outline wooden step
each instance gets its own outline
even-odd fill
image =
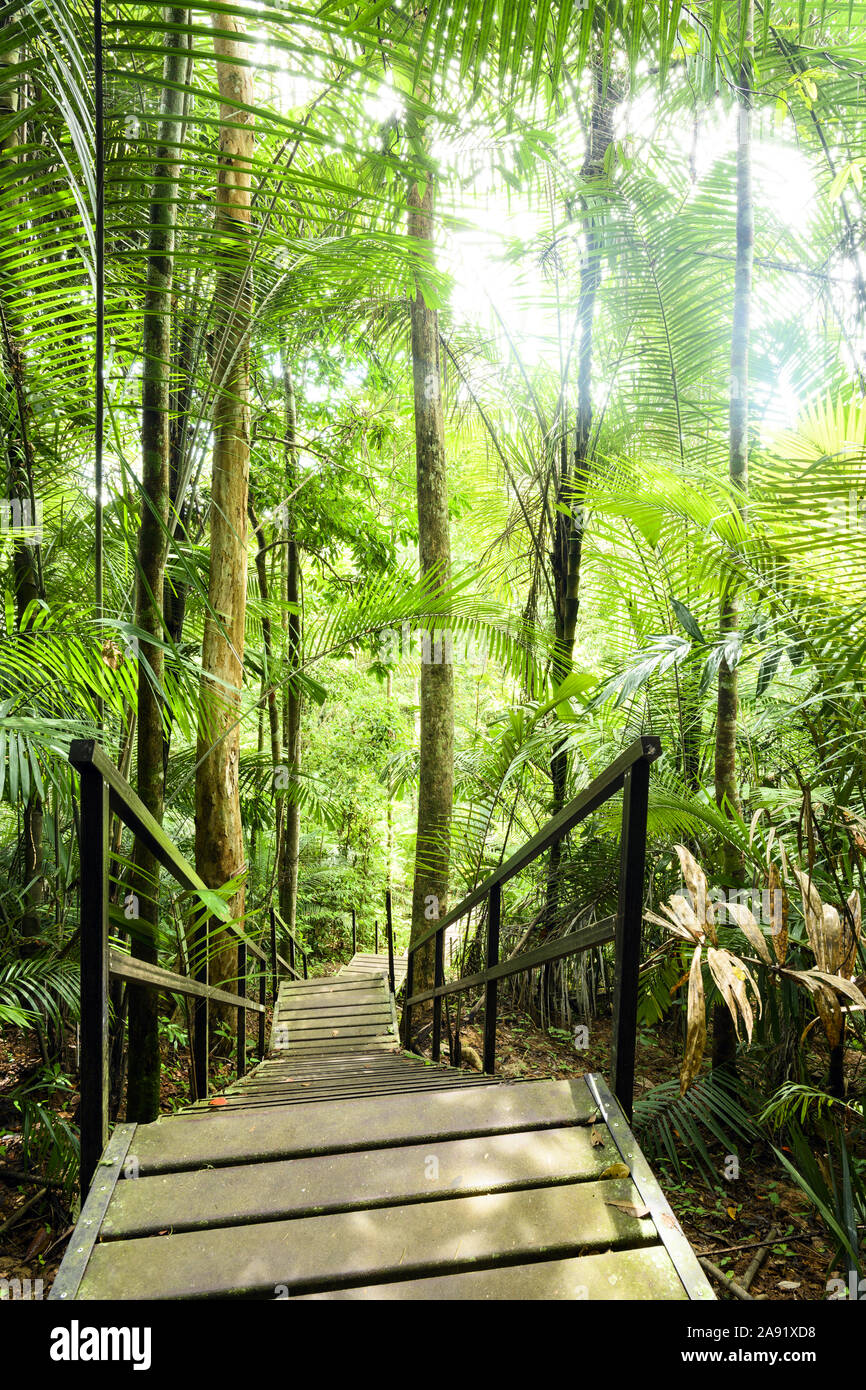
[[[513,1188],[596,1179],[619,1156],[610,1142],[593,1148],[587,1128],[563,1128],[528,1134],[485,1136],[438,1143],[432,1155],[429,1143],[377,1150],[369,1154],[342,1154],[225,1168],[208,1174],[206,1184],[200,1171],[124,1180],[118,1184],[103,1225],[102,1238],[153,1234],[166,1228],[176,1231],[388,1205]]]
[[[306,1021],[302,1024],[293,1024],[286,1027],[284,1036],[287,1044],[307,1042],[322,1038],[365,1038],[394,1033],[393,1023],[389,1017],[371,1022],[359,1022],[354,1019],[345,1023],[335,1023],[328,1021]]]
[[[656,1247],[611,1251],[569,1259],[546,1260],[514,1265],[308,1294],[298,1293],[295,1297],[308,1300],[425,1300],[470,1301],[585,1300],[598,1301],[625,1300],[678,1301],[687,1299],[686,1291],[663,1247]]]
[[[262,1294],[276,1297],[281,1288],[315,1291],[354,1283],[393,1282],[394,1276],[466,1270],[480,1263],[518,1262],[542,1250],[550,1258],[616,1245],[656,1244],[657,1238],[652,1220],[632,1216],[610,1202],[637,1203],[637,1191],[629,1180],[605,1180],[439,1200],[433,1218],[426,1202],[375,1209],[101,1243],[95,1247],[79,1295],[89,1299],[183,1298]]]
[[[217,1110],[199,1114],[179,1114],[138,1128],[135,1138],[135,1152],[141,1174],[313,1154],[370,1149],[411,1142],[423,1133],[428,1141],[586,1123],[598,1111],[583,1080],[531,1082],[452,1089],[423,1095],[395,1096],[388,1100],[341,1100],[317,1109],[314,1116],[303,1114],[304,1106],[258,1111],[246,1125],[234,1125]]]

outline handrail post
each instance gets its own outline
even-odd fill
[[[435,995],[433,1002],[432,1059],[436,1062],[440,1061],[441,1036],[442,995]],[[444,930],[435,935],[434,989],[444,984]]]
[[[272,972],[272,1002],[275,1007],[279,986],[279,968],[277,956],[276,931],[276,918],[274,908],[270,907],[270,923],[271,960]]]
[[[79,1069],[81,1102],[80,1149],[80,1186],[82,1201],[88,1189],[108,1139],[108,1000],[109,978],[108,949],[108,853],[109,789],[102,775],[90,765],[80,765],[80,930],[81,1020]]]
[[[353,957],[357,952],[356,916],[356,911],[352,907],[352,951]]]
[[[404,1048],[410,1048],[412,1007],[409,1003],[404,1001],[401,1022],[401,1035]],[[405,983],[405,998],[407,1002],[412,997],[414,985],[414,952],[410,945],[407,955],[407,973]]]
[[[392,995],[396,994],[395,983],[392,914],[392,899],[390,888],[386,893],[386,923],[389,967],[388,965],[390,990]],[[411,991],[408,986],[408,975],[406,997],[410,997]],[[408,960],[411,962],[411,952]]]
[[[638,991],[643,905],[649,777],[649,761],[642,758],[625,774],[623,799],[619,894],[616,929],[614,998],[613,1002],[612,1053],[613,1090],[628,1120],[632,1119],[636,1043]]]
[[[487,980],[485,987],[485,1013],[483,1059],[483,1072],[493,1076],[495,1069],[497,1002],[498,980]],[[488,920],[486,966],[488,970],[498,964],[499,955],[501,907],[501,885],[497,882],[491,889],[488,900]]]
[[[288,939],[289,941],[289,961],[290,967],[293,972],[295,971],[295,963],[296,959],[295,954],[295,948],[294,937],[290,934]]]
[[[374,919],[374,954],[378,954],[379,934],[378,923],[378,919]]]
[[[305,981],[308,977],[308,961],[307,952],[302,949],[301,952],[303,960],[303,971]]]
[[[237,1074],[238,1078],[244,1077],[246,1070],[246,1010],[239,1005],[237,1009]],[[242,941],[238,942],[238,971],[237,992],[242,998],[247,996],[247,957],[246,944]]]
[[[258,1057],[260,1061],[265,1057],[265,1016],[267,973],[267,962],[264,958],[260,962],[259,985],[259,1003],[261,1007],[258,1016]]]
[[[205,997],[196,997],[192,1003],[194,1092],[196,1101],[206,1099],[208,1092],[209,1014],[209,1000]],[[209,914],[203,914],[194,931],[192,953],[195,979],[207,986],[209,982]]]

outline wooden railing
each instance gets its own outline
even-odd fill
[[[208,1091],[209,1003],[214,1000],[237,1008],[237,1070],[243,1076],[246,1065],[246,1011],[258,1013],[258,1056],[264,1056],[267,958],[262,948],[231,921],[219,924],[238,938],[238,994],[208,984],[210,916],[203,902],[190,948],[192,974],[183,976],[109,947],[109,811],[113,812],[181,886],[196,893],[209,890],[95,740],[74,740],[68,758],[80,776],[80,882],[81,1030],[80,1180],[82,1193],[87,1190],[108,1137],[109,1056],[108,1047],[108,1006],[110,977],[118,978],[136,986],[192,998],[192,1097],[204,1099]],[[257,1002],[245,996],[248,954],[258,962],[259,988]],[[278,964],[272,931],[274,991]]]
[[[402,1031],[405,1046],[410,1042],[412,1008],[433,999],[432,1056],[438,1062],[441,1048],[441,1008],[443,996],[484,987],[483,1071],[494,1074],[498,981],[615,939],[615,976],[613,1006],[613,1089],[629,1120],[632,1116],[641,932],[642,925],[649,768],[662,751],[659,739],[651,735],[639,738],[596,779],[448,913],[410,944]],[[616,917],[541,943],[537,948],[499,962],[502,886],[622,789],[623,797],[618,907]],[[444,974],[445,931],[486,900],[488,912],[486,970],[446,982]],[[435,938],[434,988],[413,993],[414,960],[418,949]]]

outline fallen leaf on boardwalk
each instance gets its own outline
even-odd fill
[[[627,1215],[636,1218],[642,1218],[649,1215],[649,1208],[644,1205],[639,1205],[629,1202],[610,1199],[604,1204],[615,1207]]]
[[[671,1213],[665,1212],[661,1212],[661,1222],[669,1228],[678,1231],[681,1229],[675,1217]]]
[[[211,1107],[217,1107],[226,1105],[228,1103],[225,1097],[212,1097],[209,1102]]]
[[[604,1145],[604,1137],[594,1126],[592,1129],[590,1138],[592,1147],[600,1147]]]
[[[621,1162],[615,1162],[604,1169],[600,1175],[601,1179],[608,1178],[626,1178],[630,1176],[630,1171],[627,1165]]]

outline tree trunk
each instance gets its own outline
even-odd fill
[[[740,0],[748,6],[746,47],[740,70],[738,119],[736,245],[733,327],[730,363],[729,409],[729,477],[742,496],[740,511],[744,514],[748,482],[749,334],[754,246],[754,220],[751,183],[752,50],[755,0]],[[718,675],[714,774],[716,803],[732,813],[740,813],[736,756],[738,697],[736,663],[721,662]],[[733,1065],[736,1049],[734,1025],[727,1008],[719,1003],[714,1009],[713,1066]],[[720,605],[720,639],[731,638],[739,630],[740,596],[734,580],[729,580]],[[744,864],[741,853],[727,841],[723,846],[722,866],[724,878],[733,884],[742,883]]]
[[[141,513],[137,548],[135,621],[138,629],[162,641],[163,632],[163,591],[169,528],[169,447],[171,388],[171,304],[179,174],[178,149],[185,101],[180,87],[187,75],[188,34],[169,30],[166,35],[159,131],[149,215],[147,274],[143,321]],[[164,664],[162,648],[142,640],[138,669],[137,750],[137,792],[158,823],[163,821],[164,800],[163,727],[160,697],[153,683],[162,684]],[[130,985],[128,1012],[129,1063],[126,1104],[127,1122],[148,1123],[159,1113],[160,1066],[157,992]],[[138,841],[131,884],[132,899],[127,901],[132,955],[157,964],[159,921],[159,863],[149,849]],[[182,26],[189,23],[189,11],[173,6],[165,12],[168,24]]]
[[[169,436],[169,465],[170,519],[172,542],[175,548],[188,539],[186,526],[187,504],[181,493],[183,486],[183,469],[187,438],[188,421],[192,403],[193,377],[198,356],[199,338],[204,326],[195,324],[189,316],[184,316],[179,325],[173,375],[177,384],[173,397]],[[167,637],[177,648],[182,638],[189,584],[178,572],[171,576],[167,572],[163,588],[163,610]],[[163,749],[164,777],[167,773],[172,733],[171,711],[166,708]]]
[[[267,706],[272,764],[275,768],[280,763],[281,751],[278,707],[276,698],[274,657],[272,627],[270,615],[270,594],[266,563],[267,543],[263,527],[256,513],[251,488],[248,495],[248,514],[257,543],[255,562],[260,597],[262,601],[262,631],[266,670],[265,702]]]
[[[593,414],[591,397],[594,311],[601,278],[601,241],[590,210],[583,198],[585,251],[581,269],[578,309],[578,404],[574,438],[573,472],[569,470],[567,437],[563,436],[552,556],[555,604],[555,649],[552,679],[557,686],[571,673],[579,603],[579,589],[584,520],[584,504],[591,466],[589,447]],[[613,141],[613,115],[618,98],[611,77],[605,85],[600,68],[596,75],[588,144],[580,175],[586,180],[603,178],[605,157]],[[549,855],[545,914],[542,937],[556,927],[559,909],[562,841],[552,845]],[[551,815],[556,815],[565,804],[568,760],[566,752],[557,747],[551,759],[552,800]],[[567,507],[571,519],[561,510]]]
[[[419,699],[420,719],[420,761],[416,847],[412,905],[411,942],[430,929],[431,922],[445,914],[449,880],[450,838],[453,792],[454,702],[451,645],[444,637],[422,652]],[[416,446],[416,475],[421,576],[435,573],[440,588],[450,583],[451,561],[438,314],[427,306],[419,285],[411,305],[411,330]],[[421,243],[420,256],[432,257],[434,182],[430,175],[422,192],[416,183],[409,190],[408,237]],[[421,990],[432,987],[434,974],[434,944],[432,940],[414,958],[414,989]]]
[[[216,324],[214,435],[210,545],[209,606],[205,619],[202,653],[201,713],[197,738],[195,838],[196,867],[207,885],[215,889],[244,869],[244,851],[239,792],[239,714],[243,667],[247,569],[247,505],[250,452],[249,355],[250,284],[248,275],[251,165],[255,142],[248,107],[253,103],[252,71],[236,61],[248,55],[247,46],[234,36],[243,33],[242,21],[228,14],[215,14],[212,18],[220,95],[220,169],[217,196],[216,233],[220,247],[215,286]],[[237,947],[232,933],[218,931],[210,947],[211,982],[233,988],[237,978]],[[231,1005],[210,1005],[214,1021],[228,1025],[223,1047],[228,1050],[234,1011]],[[245,894],[242,885],[228,903],[234,919],[242,918]]]
[[[286,654],[290,674],[285,685],[283,732],[286,763],[288,796],[283,798],[282,834],[279,839],[279,858],[277,878],[280,914],[291,932],[296,930],[300,837],[300,808],[298,802],[298,778],[301,757],[300,734],[302,699],[296,676],[301,667],[303,642],[301,611],[301,580],[299,552],[291,504],[288,500],[284,517],[286,529]],[[297,484],[297,416],[294,384],[285,343],[283,349],[283,375],[286,431],[285,462],[287,495],[290,499]]]

